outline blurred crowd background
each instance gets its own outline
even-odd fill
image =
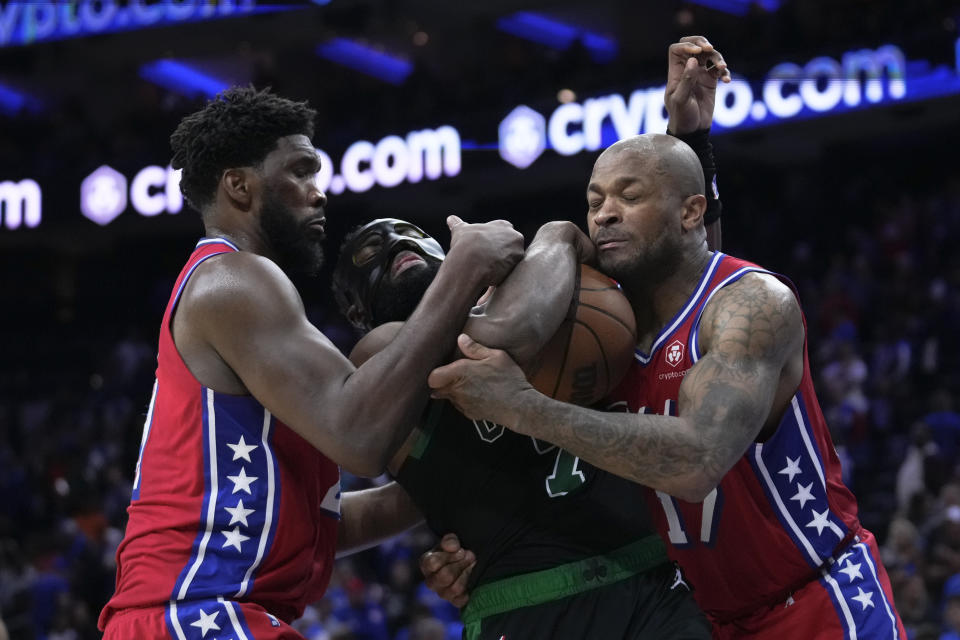
[[[113,590],[115,549],[122,536],[134,467],[155,367],[158,327],[174,278],[202,231],[195,212],[141,219],[128,213],[106,228],[79,217],[76,187],[100,163],[128,169],[162,162],[169,154],[166,139],[181,117],[201,105],[204,98],[155,86],[134,72],[149,56],[243,62],[244,80],[311,103],[320,111],[316,144],[334,152],[357,140],[447,123],[477,141],[457,178],[330,197],[328,263],[346,229],[384,214],[411,219],[445,242],[443,217],[452,211],[471,221],[508,218],[530,238],[539,224],[553,218],[584,222],[584,188],[595,153],[563,158],[548,150],[540,167],[521,172],[495,157],[496,122],[517,104],[553,104],[559,89],[573,89],[579,98],[663,84],[668,43],[693,32],[710,36],[738,75],[761,78],[774,64],[893,43],[913,58],[957,69],[959,5],[939,1],[787,0],[780,2],[528,2],[494,2],[454,12],[449,3],[334,0],[296,11],[0,49],[0,85],[19,86],[40,102],[0,114],[0,181],[35,178],[44,185],[44,222],[35,229],[0,229],[3,301],[0,325],[0,614],[12,638],[62,640],[97,638],[96,617]],[[878,536],[901,616],[913,640],[960,639],[960,194],[960,99],[949,96],[715,135],[723,213],[724,250],[787,275],[797,284],[807,319],[810,356],[821,401],[865,526]],[[310,607],[296,626],[309,640],[415,640],[459,638],[457,611],[423,587],[416,560],[435,540],[422,527],[376,549],[339,561],[327,597]],[[496,30],[497,17],[528,9],[611,32],[619,46],[613,58],[598,62],[577,42],[561,52]],[[332,34],[383,41],[413,62],[413,73],[397,87],[316,59],[311,44]],[[329,267],[318,279],[299,282],[312,320],[345,351],[356,338],[329,295]],[[344,476],[346,490],[384,482]]]

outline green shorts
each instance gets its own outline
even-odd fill
[[[695,603],[678,569],[667,561],[663,543],[657,536],[652,536],[610,553],[546,570],[513,577],[480,586],[472,591],[470,601],[461,614],[465,640],[687,640],[711,640],[711,627]]]

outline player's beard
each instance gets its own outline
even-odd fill
[[[322,243],[325,237],[309,226],[311,222],[324,218],[321,212],[298,223],[292,211],[278,199],[273,191],[268,188],[264,192],[260,220],[261,228],[273,252],[274,258],[282,270],[289,275],[301,275],[316,276],[324,264],[324,253]]]
[[[629,289],[636,289],[645,287],[668,278],[678,267],[682,260],[684,248],[677,239],[662,234],[644,247],[638,247],[632,239],[631,246],[615,256],[606,255],[601,252],[597,259],[597,265],[601,271]]]
[[[372,317],[375,325],[393,321],[405,321],[409,316],[414,311],[439,270],[441,262],[429,257],[422,256],[427,264],[408,269],[399,275],[395,281],[389,278],[389,273],[382,279],[372,302]]]

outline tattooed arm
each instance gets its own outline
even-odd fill
[[[768,421],[778,418],[798,385],[802,369],[803,329],[799,306],[791,290],[770,275],[749,274],[718,292],[705,309],[701,322],[700,344],[705,355],[689,370],[680,389],[677,417],[601,412],[558,402],[534,391],[504,352],[488,349],[461,336],[460,347],[472,360],[461,360],[433,371],[429,380],[435,396],[449,398],[470,418],[492,420],[516,431],[552,442],[598,467],[689,501],[701,501],[731,468]]]

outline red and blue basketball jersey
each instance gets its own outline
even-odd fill
[[[668,541],[670,556],[682,566],[693,587],[698,604],[716,621],[729,620],[787,600],[792,592],[823,575],[822,569],[834,565],[842,552],[864,534],[857,517],[856,499],[842,483],[840,464],[814,391],[805,345],[803,378],[775,433],[766,442],[754,442],[702,503],[691,503],[648,489],[647,500],[659,533]],[[662,415],[676,415],[680,384],[701,355],[698,345],[698,328],[703,309],[717,291],[751,272],[771,273],[753,264],[716,252],[688,302],[656,338],[648,355],[637,350],[631,370],[612,395],[610,409]],[[824,584],[835,591],[834,605],[851,620],[861,607],[851,600],[862,596],[853,585],[826,575]],[[877,574],[876,566],[862,567],[862,571]],[[875,607],[890,606],[877,596]]]
[[[190,373],[175,347],[170,323],[182,290],[195,269],[208,258],[238,249],[225,239],[201,239],[176,282],[161,325],[156,379],[143,431],[125,537],[118,548],[116,592],[99,617],[102,630],[116,613],[137,608],[165,606],[169,637],[187,640],[200,639],[215,627],[233,628],[233,637],[251,637],[239,608],[228,604],[237,601],[258,604],[274,616],[288,622],[301,615],[306,604],[322,596],[331,573],[336,541],[340,496],[339,467],[276,418],[252,396],[225,395],[204,386]],[[198,602],[221,602],[226,611],[204,611]]]

